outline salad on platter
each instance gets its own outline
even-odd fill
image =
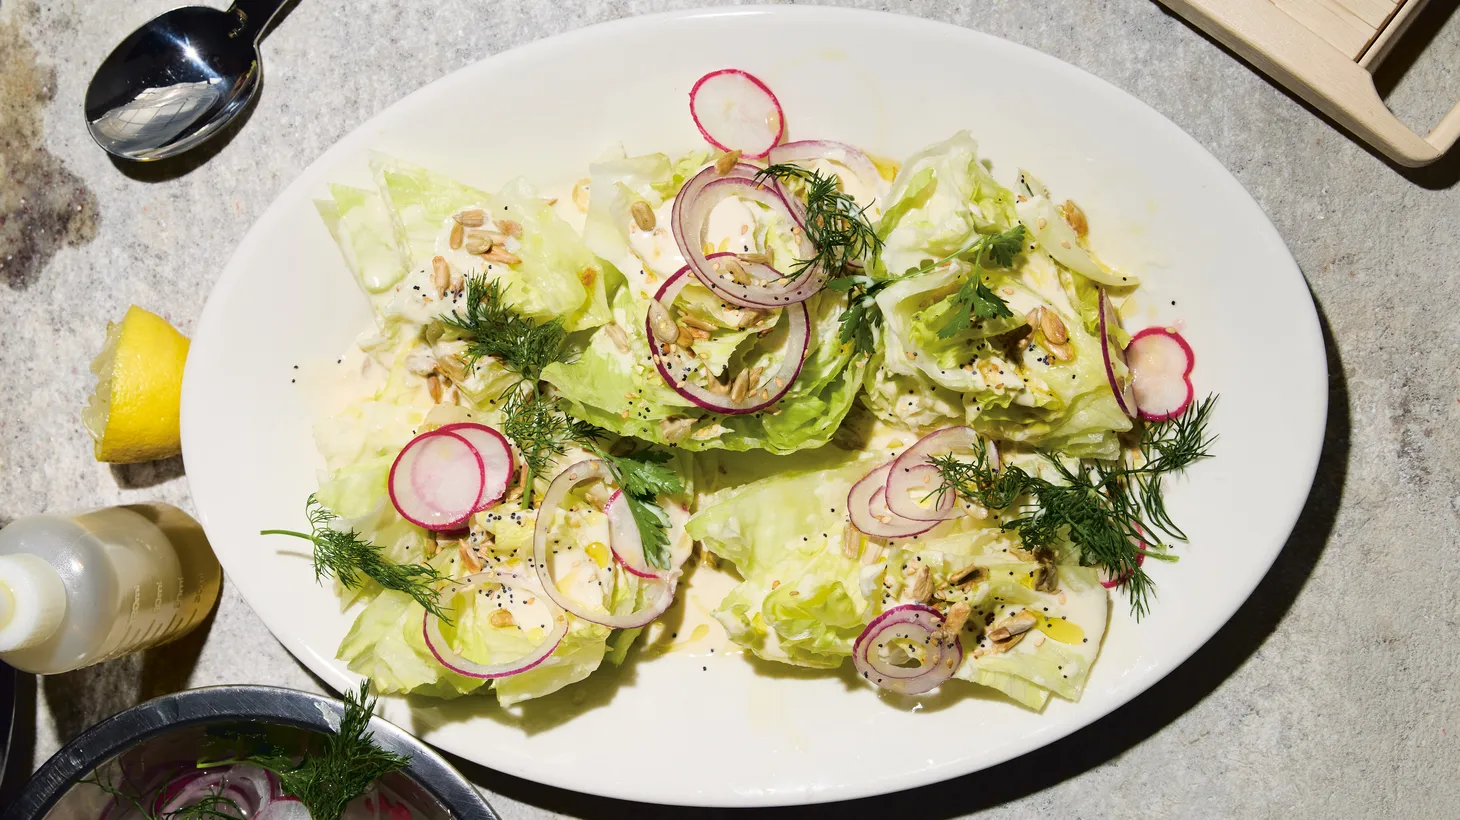
[[[317,209],[372,306],[375,320],[338,360],[293,375],[314,390],[316,443],[325,463],[304,530],[267,530],[312,541],[315,570],[357,614],[337,656],[383,692],[452,697],[491,692],[504,707],[550,694],[610,665],[723,634],[726,648],[772,662],[829,670],[849,663],[868,687],[905,696],[976,683],[1037,711],[1053,695],[1078,700],[1099,652],[1113,599],[1141,618],[1156,602],[1146,559],[1170,561],[1185,535],[1167,513],[1162,480],[1211,455],[1213,398],[1197,399],[1192,377],[1195,355],[1176,327],[1124,328],[1121,309],[1142,285],[1136,273],[1107,266],[1091,247],[1086,213],[1024,170],[1007,186],[997,181],[966,131],[898,161],[832,140],[785,141],[785,117],[772,90],[748,72],[725,68],[694,83],[689,110],[707,145],[683,154],[605,152],[576,183],[556,191],[518,179],[491,193],[382,154],[370,157],[374,188],[333,185]],[[709,615],[691,633],[689,616],[660,623],[675,606]]]

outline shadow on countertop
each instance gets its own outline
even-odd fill
[[[1349,459],[1351,426],[1349,397],[1340,355],[1321,305],[1317,305],[1329,371],[1329,404],[1326,430],[1315,482],[1292,533],[1276,561],[1250,597],[1223,628],[1176,670],[1121,708],[1054,745],[970,775],[908,791],[854,801],[763,810],[762,815],[791,818],[842,818],[850,816],[902,816],[911,805],[935,818],[960,816],[1016,800],[1052,787],[1114,759],[1179,719],[1235,673],[1274,633],[1309,578],[1335,526]],[[664,807],[596,797],[546,786],[490,770],[448,754],[454,765],[475,783],[494,792],[554,812],[578,817],[629,816],[646,819],[726,816],[735,810]]]

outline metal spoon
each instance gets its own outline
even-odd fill
[[[129,35],[104,61],[92,79],[85,96],[85,115],[92,138],[107,152],[124,159],[144,161],[168,158],[195,147],[216,135],[248,105],[260,86],[262,68],[257,43],[267,26],[287,0],[238,0],[226,11],[197,6],[183,7],[163,14]]]

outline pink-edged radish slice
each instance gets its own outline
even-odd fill
[[[506,439],[496,430],[488,426],[473,422],[456,422],[439,427],[437,432],[448,432],[459,436],[475,449],[482,460],[484,476],[483,486],[480,498],[474,507],[473,513],[488,509],[503,498],[509,486],[515,467],[513,451]]]
[[[766,84],[754,76],[740,69],[727,68],[711,72],[701,77],[690,90],[690,108],[695,124],[706,141],[722,151],[740,150],[746,159],[762,159],[782,140],[785,128],[783,112],[778,100]]]
[[[483,460],[474,447],[463,437],[454,433],[437,430],[419,435],[408,443],[397,457],[389,473],[388,488],[392,502],[403,518],[426,529],[444,531],[460,528],[471,515],[481,497],[485,478]]]
[[[1148,421],[1166,421],[1182,413],[1193,401],[1194,389],[1190,376],[1195,364],[1194,352],[1188,343],[1176,332],[1167,328],[1153,327],[1141,331],[1133,337],[1125,352],[1132,376],[1131,387],[1139,417]]]
[[[869,473],[852,487],[848,495],[848,512],[852,525],[859,531],[870,536],[886,538],[901,538],[920,534],[933,528],[940,522],[908,519],[898,515],[890,510],[886,502],[886,491],[887,477],[894,462],[889,461]]]
[[[1137,418],[1136,401],[1132,391],[1132,378],[1125,352],[1119,348],[1110,335],[1112,331],[1121,327],[1119,317],[1109,297],[1104,288],[1100,288],[1098,295],[1099,311],[1099,334],[1107,378],[1119,407],[1128,417]],[[1115,364],[1119,363],[1123,375],[1117,372]]]
[[[642,539],[636,523],[629,508],[628,500],[621,490],[614,490],[603,510],[608,518],[610,530],[610,548],[615,559],[628,573],[642,578],[657,579],[663,577],[648,562],[644,554]]]

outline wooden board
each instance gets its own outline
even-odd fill
[[[1382,102],[1373,83],[1372,72],[1417,15],[1427,0],[1160,0],[1165,5],[1212,36],[1398,163],[1414,167],[1433,163],[1460,139],[1460,104],[1456,104],[1428,135],[1421,136],[1402,124]]]

